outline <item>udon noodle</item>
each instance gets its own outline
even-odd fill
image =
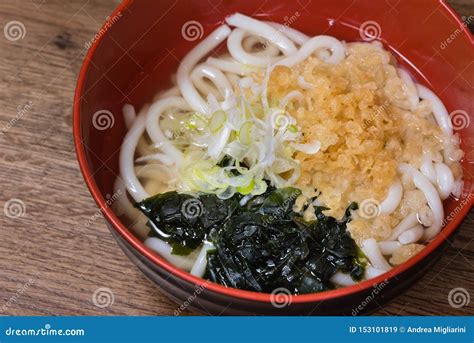
[[[366,279],[382,274],[413,256],[441,231],[444,217],[442,201],[449,196],[459,197],[462,187],[461,151],[458,137],[453,131],[449,115],[441,100],[428,88],[416,82],[407,71],[397,66],[393,56],[378,42],[361,42],[347,43],[326,35],[312,37],[281,24],[256,20],[241,14],[234,14],[192,49],[182,60],[177,71],[174,86],[158,94],[150,105],[143,106],[137,114],[129,103],[122,108],[127,129],[120,155],[120,175],[114,187],[129,195],[116,201],[116,211],[130,220],[131,228],[148,246],[170,262],[196,276],[203,276],[206,268],[206,254],[214,246],[207,240],[187,256],[173,255],[171,245],[157,237],[147,237],[147,219],[133,204],[156,194],[168,191],[215,194],[223,200],[242,193],[242,204],[264,191],[268,184],[277,188],[292,186],[303,190],[295,203],[295,211],[302,211],[305,204],[326,206],[328,214],[340,218],[351,201],[360,205],[347,229],[367,258]],[[355,284],[354,279],[339,271],[330,279],[339,286]],[[226,169],[217,165],[225,155],[237,162]],[[304,208],[304,219],[315,220],[314,206]],[[211,51],[226,43],[227,52],[219,56],[210,56]]]

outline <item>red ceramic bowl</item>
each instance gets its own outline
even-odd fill
[[[74,136],[79,163],[88,187],[110,226],[112,233],[131,260],[169,296],[182,303],[199,289],[199,296],[190,304],[195,309],[214,314],[353,314],[368,311],[399,294],[423,274],[439,256],[472,206],[474,125],[465,124],[457,130],[462,138],[462,147],[466,154],[463,162],[465,186],[462,198],[458,200],[450,199],[444,203],[446,213],[450,217],[441,233],[418,255],[382,276],[353,286],[320,293],[295,296],[284,299],[292,305],[281,307],[272,306],[270,294],[257,293],[224,287],[193,276],[175,267],[143,245],[118,218],[106,203],[106,195],[113,193],[113,183],[118,173],[119,150],[125,131],[121,110],[124,103],[132,103],[137,109],[151,100],[158,90],[169,88],[171,75],[175,72],[180,60],[202,37],[183,39],[182,30],[184,24],[193,20],[202,25],[204,37],[221,23],[227,15],[238,12],[260,18],[288,24],[310,35],[328,34],[347,41],[360,41],[360,25],[372,25],[373,32],[409,71],[422,83],[433,89],[441,98],[451,113],[469,114],[468,120],[473,121],[474,47],[472,36],[453,11],[443,2],[435,0],[405,1],[399,2],[363,0],[239,1],[210,1],[142,0],[138,1],[124,1],[115,11],[93,41],[80,72],[74,100]],[[111,111],[114,125],[105,130],[99,130],[93,124],[93,114],[103,110]],[[377,302],[364,300],[377,293]]]

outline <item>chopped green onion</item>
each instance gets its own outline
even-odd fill
[[[246,121],[241,127],[239,133],[239,139],[241,143],[247,145],[251,144],[252,140],[252,133],[253,123],[249,121]]]
[[[298,130],[297,126],[292,124],[293,125],[289,125],[288,127],[288,131],[289,131],[293,133],[299,132],[298,131]]]
[[[223,127],[227,120],[227,115],[224,111],[220,110],[213,113],[209,121],[209,128],[212,133],[216,133],[217,132]]]
[[[207,124],[207,119],[197,112],[195,112],[191,114],[189,119],[184,123],[185,128],[191,130],[201,129],[205,127]]]
[[[252,179],[250,183],[248,185],[244,186],[236,187],[236,189],[240,194],[245,195],[250,194],[253,190],[255,185],[255,181]]]

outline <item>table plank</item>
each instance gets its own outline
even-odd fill
[[[173,315],[177,306],[152,285],[123,254],[111,236],[103,220],[94,219],[97,209],[84,183],[76,161],[71,132],[71,112],[74,87],[84,53],[84,43],[90,40],[108,15],[120,1],[78,0],[71,1],[49,0],[3,0],[0,4],[1,26],[12,20],[19,20],[25,25],[26,35],[22,40],[11,42],[0,37],[0,130],[0,179],[2,183],[0,205],[11,199],[18,198],[25,204],[24,215],[18,219],[0,215],[1,232],[0,247],[0,314],[17,315]],[[448,305],[448,292],[455,287],[463,287],[473,294],[474,226],[472,211],[456,240],[432,270],[408,291],[378,311],[378,315],[461,315],[474,314],[472,305],[457,309]],[[113,305],[102,308],[94,305],[92,300],[94,292],[103,287],[112,290]],[[474,4],[469,0],[449,1],[462,16],[473,15]],[[184,310],[183,315],[195,314]],[[30,108],[21,111],[28,103]]]

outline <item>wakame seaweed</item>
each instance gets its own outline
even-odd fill
[[[154,196],[135,204],[150,220],[149,225],[152,229],[151,234],[156,236],[172,244],[173,248],[173,253],[180,255],[186,255],[199,246],[212,228],[220,225],[232,215],[239,205],[237,196],[230,199],[222,200],[213,195],[203,195],[195,197],[187,194],[180,194],[173,191]]]
[[[204,195],[194,196],[172,192],[161,194],[145,200],[136,205],[151,219],[152,234],[172,244],[174,253],[185,253],[199,246],[204,238],[215,245],[215,249],[208,252],[206,278],[217,283],[230,287],[261,292],[270,292],[279,287],[284,287],[295,294],[312,293],[334,288],[330,278],[338,271],[348,273],[356,280],[360,280],[364,273],[364,264],[354,241],[346,230],[347,224],[351,218],[350,211],[357,209],[357,204],[353,203],[347,208],[344,218],[338,220],[323,213],[325,207],[315,207],[316,220],[311,222],[304,221],[302,215],[293,211],[294,202],[301,193],[297,188],[289,188],[276,189],[270,187],[264,194],[254,197],[244,205],[240,205],[241,196],[235,196],[229,199],[223,200],[213,195]]]

